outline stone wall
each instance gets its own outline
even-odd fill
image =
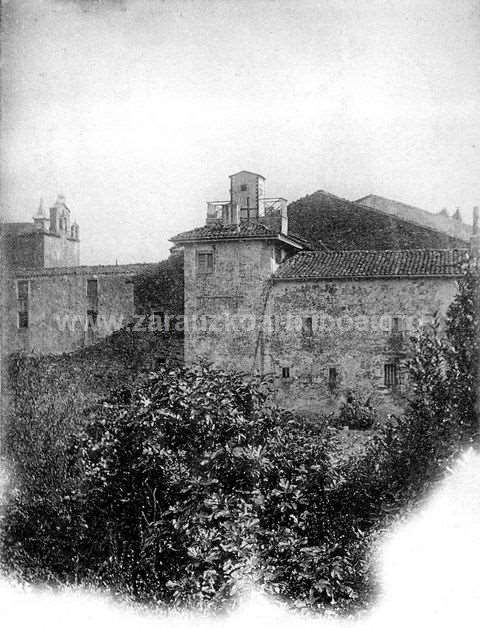
[[[264,305],[268,297],[269,280],[276,267],[274,244],[268,241],[251,239],[203,244],[186,244],[184,254],[185,300],[185,364],[191,364],[200,359],[205,359],[221,367],[249,372],[253,372],[261,341],[255,322],[262,317]],[[212,252],[214,259],[214,268],[212,273],[200,273],[197,256],[203,252]]]
[[[456,291],[455,279],[393,279],[318,281],[312,282],[276,281],[271,292],[265,317],[266,329],[264,336],[264,371],[273,373],[283,405],[312,410],[336,410],[343,399],[347,389],[356,389],[363,400],[371,394],[373,403],[378,407],[395,411],[396,407],[404,405],[409,388],[404,366],[409,349],[409,337],[421,324],[431,320],[436,311],[444,314]],[[398,363],[399,385],[391,388],[384,385],[384,364]],[[331,392],[329,385],[330,369],[337,369],[337,388]]]

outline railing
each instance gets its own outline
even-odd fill
[[[272,213],[281,213],[286,210],[287,200],[281,197],[276,198],[264,198],[263,202],[265,210],[265,215],[268,215]]]

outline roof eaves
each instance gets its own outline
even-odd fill
[[[300,275],[290,276],[272,275],[272,281],[311,281],[334,280],[354,280],[391,279],[414,279],[427,278],[431,279],[440,278],[456,278],[462,276],[462,271],[455,272],[457,273],[417,274],[386,274],[364,275]]]
[[[231,178],[236,175],[244,173],[249,174],[256,176],[258,176],[265,180],[265,177],[262,175],[258,173],[255,173],[251,171],[250,171],[243,170],[239,171],[228,176]]]

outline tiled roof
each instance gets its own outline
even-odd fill
[[[289,228],[296,233],[307,238],[314,244],[314,248],[322,248],[321,243],[329,250],[375,250],[463,248],[468,245],[468,239],[454,238],[443,232],[388,213],[384,211],[355,203],[323,191],[318,191],[290,204],[288,210]]]
[[[171,242],[180,242],[242,238],[256,238],[260,237],[269,238],[278,237],[279,233],[274,231],[264,224],[260,222],[242,222],[239,226],[235,225],[231,225],[215,224],[196,228],[189,231],[183,232],[171,238]],[[286,237],[303,246],[310,248],[310,243],[305,239],[293,233],[289,233]]]
[[[461,271],[461,265],[467,253],[468,249],[443,249],[439,250],[411,249],[407,250],[353,251],[301,251],[281,264],[274,276],[275,279],[306,279],[351,278],[402,277],[425,276],[433,277],[448,276],[458,276]]]
[[[371,194],[358,200],[354,203],[361,205],[370,207],[405,220],[443,232],[450,236],[468,241],[471,235],[471,226],[446,215],[439,213],[435,214],[411,205],[383,197],[373,194]]]

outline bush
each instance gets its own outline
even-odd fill
[[[127,406],[106,402],[89,428],[84,445],[86,476],[87,525],[94,538],[99,539],[88,567],[109,584],[138,599],[185,606],[216,608],[229,602],[246,582],[268,583],[267,588],[278,593],[295,594],[286,582],[285,559],[280,569],[274,559],[284,539],[298,537],[290,545],[290,554],[309,545],[302,526],[308,523],[311,487],[315,486],[315,498],[319,500],[333,481],[334,475],[329,462],[326,436],[291,421],[283,420],[278,410],[271,402],[269,385],[258,381],[246,383],[241,376],[203,367],[198,369],[165,369],[149,377],[134,393]],[[328,565],[314,566],[310,556],[301,552],[295,561],[308,563],[304,568],[312,582],[321,574],[327,578]],[[338,579],[331,586],[343,586]]]
[[[369,396],[364,402],[357,400],[355,393],[352,391],[348,393],[346,400],[340,409],[338,418],[334,424],[339,427],[346,427],[359,430],[372,428],[376,420],[377,416],[375,408],[371,405]]]

